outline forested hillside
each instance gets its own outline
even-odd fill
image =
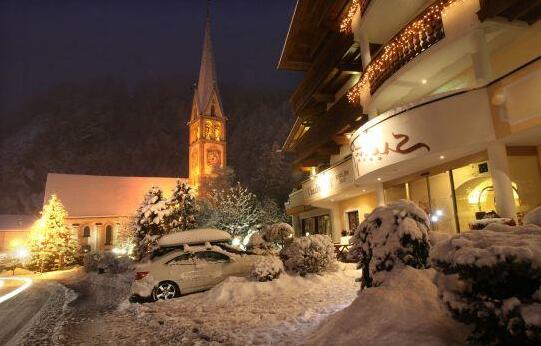
[[[31,213],[40,210],[47,172],[83,174],[141,176],[187,176],[187,124],[193,91],[188,82],[171,79],[146,81],[131,87],[118,80],[101,80],[83,84],[63,84],[31,99],[19,112],[4,117],[0,131],[0,213]],[[235,86],[220,85],[224,107],[228,117],[228,163],[235,170],[240,181],[258,194],[265,194],[280,203],[284,201],[291,186],[291,169],[289,161],[275,151],[285,138],[293,120],[287,100],[290,92],[271,90],[244,90]]]

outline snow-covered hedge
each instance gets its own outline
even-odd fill
[[[133,270],[134,266],[133,261],[127,256],[116,256],[110,252],[103,252],[101,253],[90,253],[86,254],[83,258],[83,262],[84,268],[86,272],[107,272],[116,274],[118,273],[122,273]]]
[[[250,274],[251,277],[261,282],[270,281],[278,277],[282,273],[284,268],[282,262],[279,257],[275,256],[263,256],[257,260],[252,267]]]
[[[492,224],[483,230],[475,230],[456,235],[445,241],[438,243],[431,251],[431,264],[446,275],[440,282],[440,294],[445,304],[459,321],[473,324],[475,329],[470,339],[475,343],[515,345],[532,345],[541,343],[541,227],[531,225],[516,227]]]
[[[362,288],[380,285],[383,281],[385,273],[390,271],[398,265],[406,265],[416,268],[427,268],[428,255],[430,247],[429,238],[429,222],[426,214],[411,201],[402,200],[375,209],[358,227],[350,241],[352,245],[348,255],[349,259],[356,260],[363,272],[362,281]]]
[[[333,244],[331,238],[325,235],[316,234],[303,237],[295,238],[282,249],[280,256],[286,269],[297,272],[302,275],[309,273],[320,273],[329,268],[336,258]]]

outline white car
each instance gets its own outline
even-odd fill
[[[248,276],[253,265],[259,256],[244,254],[240,252],[235,253],[227,251],[228,245],[210,245],[207,241],[206,245],[198,245],[194,246],[186,245],[175,248],[169,243],[151,259],[144,263],[137,266],[136,273],[136,278],[132,286],[132,292],[137,296],[154,300],[169,299],[185,294],[205,290],[213,287],[229,276]]]

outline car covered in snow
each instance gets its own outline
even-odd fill
[[[136,267],[136,277],[132,287],[132,291],[136,297],[147,298],[154,300],[170,299],[185,294],[206,290],[218,284],[230,276],[248,276],[253,265],[260,256],[247,254],[229,245],[230,237],[228,233],[219,230],[207,229],[197,229],[163,236],[158,242],[159,248],[148,258]]]

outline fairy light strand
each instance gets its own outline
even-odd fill
[[[435,27],[442,26],[442,13],[443,9],[460,0],[440,0],[426,9],[425,12],[412,22],[407,25],[403,30],[384,46],[382,52],[375,57],[369,64],[358,82],[348,91],[347,95],[349,103],[356,103],[360,102],[360,95],[363,88],[367,83],[371,84],[386,72],[390,68],[391,63],[403,61],[401,66],[441,39],[441,37],[430,39],[429,35],[437,35]],[[343,20],[342,25],[348,19],[350,12],[352,17],[356,10],[355,6],[359,2],[354,0],[348,12],[348,16]],[[413,42],[415,47],[411,48],[411,42]],[[349,25],[351,31],[351,19]]]

